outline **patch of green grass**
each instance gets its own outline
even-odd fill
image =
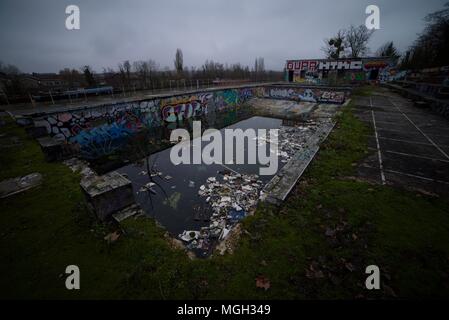
[[[372,95],[375,90],[375,88],[371,85],[365,85],[363,86],[354,88],[352,91],[352,95],[355,96],[368,96]]]
[[[78,176],[60,163],[46,163],[36,142],[26,137],[22,129],[10,124],[0,129],[3,134],[19,136],[23,146],[12,148],[0,154],[2,179],[26,174],[37,171],[44,175],[44,183],[39,187],[0,201],[2,212],[0,216],[0,248],[2,257],[0,286],[1,298],[74,298],[201,299],[233,298],[275,299],[342,298],[367,297],[373,298],[392,297],[394,293],[401,297],[432,297],[448,295],[447,278],[449,250],[449,218],[447,201],[389,187],[376,185],[348,178],[355,175],[355,164],[368,155],[365,133],[369,130],[353,116],[350,105],[339,117],[337,125],[296,187],[283,205],[278,208],[261,204],[255,215],[244,220],[240,242],[234,253],[203,260],[190,261],[182,251],[171,249],[163,236],[164,232],[153,220],[144,218],[125,220],[121,227],[126,232],[114,243],[109,245],[102,239],[114,227],[97,223],[85,209]],[[383,286],[380,292],[364,290],[365,266],[375,264],[380,267]],[[64,269],[69,264],[79,265],[81,272],[81,291],[67,291],[64,285]],[[255,280],[259,275],[270,280],[269,290],[257,288]]]
[[[80,177],[62,163],[46,163],[37,143],[26,136],[24,130],[10,121],[0,132],[8,137],[14,136],[20,138],[20,144],[15,147],[4,149],[0,155],[1,168],[0,173],[1,179],[25,175],[34,172],[40,172],[43,176],[43,183],[38,187],[10,197],[0,200],[1,211],[0,220],[0,249],[2,260],[0,267],[0,297],[6,298],[117,298],[121,296],[120,283],[141,259],[144,253],[152,252],[154,244],[160,249],[174,255],[162,239],[162,231],[150,219],[143,219],[139,222],[141,233],[131,234],[125,240],[109,245],[102,238],[110,231],[108,226],[97,223],[85,209],[83,196],[79,186]],[[65,288],[65,267],[71,264],[79,265],[81,271],[82,287],[81,291],[70,291]]]

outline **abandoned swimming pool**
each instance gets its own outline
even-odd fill
[[[151,216],[167,230],[171,236],[183,240],[187,247],[201,257],[210,255],[219,240],[224,240],[233,226],[254,210],[264,187],[275,175],[258,175],[261,164],[236,164],[235,161],[225,164],[184,164],[174,165],[170,159],[170,149],[166,149],[139,161],[125,166],[116,171],[126,176],[131,182],[136,201],[147,215]],[[316,123],[312,121],[298,126],[285,126],[285,121],[280,119],[255,116],[226,127],[228,129],[279,129],[278,172],[315,131]],[[273,152],[268,143],[266,152]],[[248,143],[245,143],[245,152],[248,148]]]
[[[100,220],[105,221],[112,217],[118,221],[136,213],[123,211],[137,203],[147,215],[153,217],[175,238],[181,239],[187,248],[201,252],[199,256],[209,255],[218,239],[232,238],[233,227],[247,215],[252,213],[260,200],[276,204],[283,202],[318,150],[321,142],[333,128],[332,117],[346,100],[350,92],[349,88],[313,87],[269,84],[261,86],[249,86],[162,95],[148,99],[89,106],[39,114],[32,114],[23,122],[31,124],[30,133],[37,138],[48,161],[69,160],[67,164],[75,171],[77,167],[86,172],[81,182],[88,204]],[[258,146],[269,140],[277,140],[278,150],[274,151],[279,158],[277,171],[271,171],[269,176],[257,175],[264,165],[237,164],[233,161],[207,165],[202,164],[174,165],[170,158],[170,136],[174,129],[195,129],[192,125],[194,120],[199,120],[204,128],[279,129],[277,139],[257,137]],[[267,146],[267,151],[270,155],[272,150]]]

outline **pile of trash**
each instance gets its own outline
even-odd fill
[[[205,198],[206,204],[211,208],[210,224],[198,231],[185,231],[181,234],[179,234],[179,238],[185,242],[188,249],[196,251],[204,255],[210,253],[214,244],[225,239],[228,235],[234,225],[244,218],[256,208],[260,193],[264,183],[259,179],[258,175],[249,175],[236,173],[227,170],[221,172],[220,182],[216,177],[209,177],[206,183],[199,188],[198,195]]]
[[[278,147],[277,153],[279,160],[283,163],[287,163],[299,150],[303,148],[309,138],[318,128],[318,124],[311,120],[307,120],[303,125],[285,126],[280,127],[277,135]],[[265,135],[258,138],[259,142],[259,146],[264,142],[268,144],[273,145],[274,141]],[[274,153],[275,151],[271,146],[270,152]]]

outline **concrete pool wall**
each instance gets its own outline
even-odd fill
[[[94,158],[113,153],[119,146],[121,141],[145,128],[154,128],[177,123],[192,118],[204,116],[212,112],[225,112],[240,106],[253,97],[322,103],[342,104],[349,95],[350,88],[307,86],[295,86],[284,84],[273,84],[269,85],[256,85],[222,89],[211,89],[196,91],[173,95],[162,95],[143,100],[96,106],[86,106],[85,108],[67,109],[63,111],[31,115],[34,126],[42,134],[47,134],[54,140],[75,146],[85,158]]]

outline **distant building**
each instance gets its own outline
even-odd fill
[[[68,86],[67,80],[66,82],[61,75],[55,74],[42,74],[34,73],[30,75],[22,75],[21,82],[24,88],[33,90],[38,90],[45,91],[49,90],[58,91],[66,90]]]
[[[366,81],[385,81],[391,71],[394,67],[390,59],[386,57],[367,57],[363,58],[324,59],[287,60],[285,67],[285,80],[289,82],[304,83],[313,83],[318,84],[322,83],[343,82],[348,83]]]

